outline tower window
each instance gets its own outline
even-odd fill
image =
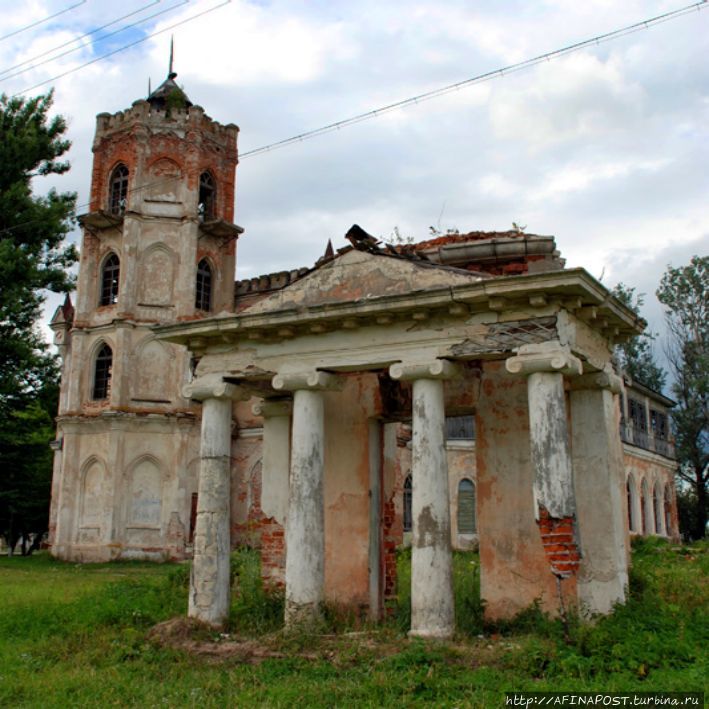
[[[197,269],[196,282],[196,290],[195,307],[200,310],[206,311],[210,311],[211,307],[212,274],[210,266],[205,258],[199,262]]]
[[[109,210],[112,214],[119,215],[124,214],[126,208],[128,189],[128,178],[129,172],[127,166],[120,164],[112,171],[109,183]]]
[[[412,476],[408,475],[404,481],[403,496],[403,532],[410,532],[412,529]]]
[[[101,281],[100,304],[102,306],[115,304],[117,302],[119,286],[120,266],[120,261],[118,257],[115,253],[111,253],[105,261],[101,273]]]
[[[110,347],[104,343],[96,356],[94,371],[94,377],[92,399],[97,400],[104,400],[108,398],[110,385],[112,365],[112,351]]]
[[[207,221],[215,219],[216,215],[216,187],[214,179],[210,172],[205,172],[200,175],[198,208],[199,216],[201,221]]]
[[[465,478],[460,481],[458,488],[457,520],[458,534],[476,534],[476,508],[475,485],[470,479]]]

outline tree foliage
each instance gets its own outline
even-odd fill
[[[39,514],[45,526],[49,494],[47,482],[51,476],[51,455],[46,446],[51,437],[58,371],[56,362],[37,326],[47,291],[66,292],[72,288],[72,279],[67,270],[76,260],[76,249],[63,243],[73,225],[76,195],[49,190],[45,196],[33,195],[33,181],[39,178],[66,173],[70,165],[61,159],[71,145],[64,137],[66,123],[62,117],[48,117],[53,98],[51,93],[33,98],[0,96],[0,422],[0,453],[2,464],[0,475],[0,534],[9,534],[11,519],[14,530],[30,525],[36,532],[43,523],[29,520]]]
[[[678,403],[673,413],[676,447],[679,465],[678,478],[691,487],[696,508],[691,529],[687,530],[693,538],[701,538],[706,534],[707,514],[707,486],[709,472],[709,257],[694,256],[688,266],[666,269],[657,292],[657,297],[665,307],[668,332],[667,356],[673,376],[672,394]]]
[[[632,380],[641,384],[656,392],[661,393],[665,385],[666,373],[655,361],[652,346],[655,335],[646,329],[642,334],[625,343],[618,345],[616,351],[616,356],[622,369]],[[611,290],[612,294],[639,316],[644,301],[643,294],[636,294],[636,288],[624,285],[621,281]]]

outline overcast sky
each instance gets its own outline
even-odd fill
[[[553,234],[569,266],[581,266],[610,286],[621,280],[647,294],[646,318],[658,330],[662,314],[653,294],[665,266],[686,264],[692,254],[709,254],[709,7],[648,29],[320,137],[265,154],[244,158],[237,169],[236,222],[246,229],[238,248],[238,278],[312,264],[323,252],[329,237],[337,247],[353,222],[386,239],[394,230],[418,240],[429,237],[429,229],[506,230],[516,221],[532,233]],[[684,6],[683,0],[616,0],[406,1],[366,0],[256,1],[234,0],[217,10],[28,92],[29,96],[55,86],[55,110],[68,118],[72,169],[67,175],[37,182],[36,189],[77,190],[80,206],[88,201],[92,139],[96,113],[123,110],[166,77],[170,34],[175,36],[175,67],[187,95],[217,121],[240,125],[239,148],[243,152],[352,115],[496,69]],[[0,91],[15,94],[219,4],[222,0],[21,0],[0,0],[3,21],[0,27]],[[12,71],[7,70],[138,9],[140,13]],[[101,41],[100,36],[164,10],[163,14]],[[7,34],[79,3],[77,7],[11,37]],[[80,45],[80,50],[48,60]]]

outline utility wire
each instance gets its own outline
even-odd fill
[[[86,62],[55,76],[23,89],[12,96],[14,97],[53,82],[66,76],[76,72],[84,68],[144,42],[152,38],[181,26],[223,7],[231,2],[231,0],[223,0],[219,4],[193,15],[163,29],[147,35],[133,42],[124,45],[114,50]]]
[[[455,91],[513,73],[602,42],[607,42],[676,18],[694,11],[706,9],[708,0],[701,1],[655,17],[548,52],[526,60],[436,89],[311,130],[253,149],[240,153],[240,159],[264,153],[331,132],[371,119],[392,111],[439,97]]]
[[[94,34],[119,22],[142,12],[153,5],[159,4],[163,0],[152,0],[152,1],[129,13],[119,17],[80,36],[50,49],[33,57],[1,71],[0,72],[0,82],[14,77],[62,57],[68,54],[83,49],[82,45],[71,50],[55,56],[38,64],[35,64],[12,74],[10,74],[13,70],[18,69],[68,46],[78,43]],[[126,26],[96,39],[93,41],[98,42],[117,33],[126,30],[157,15],[152,15],[138,22]]]
[[[25,26],[0,37],[0,41],[2,41],[37,26],[66,13],[86,3],[87,0],[81,0],[81,1],[62,10]]]

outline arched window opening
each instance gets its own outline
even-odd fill
[[[458,485],[457,524],[458,534],[476,534],[476,509],[475,486],[471,479],[463,478]]]
[[[199,263],[197,268],[196,283],[196,288],[195,307],[200,310],[207,311],[211,310],[212,273],[210,265],[206,259],[202,259]]]
[[[129,170],[124,164],[120,164],[112,171],[109,183],[109,211],[115,215],[122,215],[125,211],[127,202]]]
[[[636,494],[634,482],[632,475],[629,475],[626,484],[627,498],[628,518],[629,528],[631,532],[638,532],[637,526],[636,511],[635,502]]]
[[[111,253],[104,262],[101,274],[101,281],[100,304],[102,306],[115,304],[117,301],[119,289],[120,261],[118,257],[115,253]]]
[[[642,528],[641,532],[645,535],[651,533],[648,526],[649,522],[647,511],[648,505],[648,492],[647,483],[644,479],[641,486],[641,516]]]
[[[663,498],[660,484],[659,483],[655,485],[654,496],[655,527],[657,534],[663,534],[664,530],[663,529],[664,516],[663,509]]]
[[[109,398],[112,366],[112,351],[110,347],[104,343],[98,353],[95,360],[92,399],[97,400],[104,400]]]
[[[666,484],[664,492],[664,503],[665,525],[665,531],[668,536],[671,534],[672,526],[672,506],[670,486]]]
[[[408,475],[404,481],[403,496],[403,531],[408,532],[412,531],[412,476]]]
[[[199,191],[198,210],[201,221],[208,221],[216,218],[216,187],[214,179],[210,172],[205,172],[200,175]]]

